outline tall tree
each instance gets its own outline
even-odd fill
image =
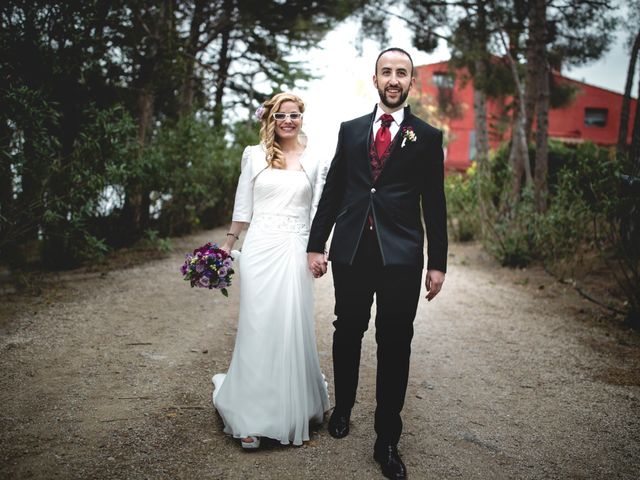
[[[207,18],[206,5],[218,7],[218,2],[207,2],[204,0],[195,0],[192,5],[186,2],[184,5],[184,14],[189,19],[189,30],[184,40],[183,53],[184,58],[182,64],[183,68],[182,77],[180,88],[179,113],[181,117],[191,114],[199,78],[196,74],[196,63],[199,52],[208,45],[203,39],[203,30],[211,29],[211,25],[206,25]]]
[[[170,0],[159,2],[147,0],[140,0],[127,3],[130,13],[129,21],[121,27],[126,43],[122,46],[127,55],[131,70],[131,99],[130,108],[137,120],[138,132],[138,164],[143,164],[145,150],[153,135],[153,121],[164,113],[175,112],[177,100],[174,96],[161,95],[162,90],[167,87],[171,88],[178,83],[179,73],[176,60],[177,56],[177,35],[175,17],[174,2]],[[144,172],[141,171],[131,177],[131,181],[126,186],[123,213],[125,224],[125,230],[132,240],[138,239],[149,225],[149,186],[144,183]]]
[[[627,148],[628,127],[630,116],[631,95],[637,62],[640,52],[640,28],[638,28],[631,50],[626,78],[625,88],[620,117],[620,123],[618,135],[617,148],[618,152],[626,152]]]
[[[216,74],[215,90],[213,102],[214,119],[214,127],[221,130],[224,109],[223,100],[229,77],[229,69],[231,62],[231,51],[233,47],[231,36],[234,26],[238,21],[237,17],[239,13],[233,0],[223,0],[222,7],[223,19],[219,35],[220,35]]]
[[[630,117],[630,113],[631,97],[635,75],[637,68],[637,62],[640,55],[640,27],[637,26],[640,22],[640,1],[636,1],[628,3],[625,18],[622,22],[623,28],[628,32],[629,36],[628,42],[630,46],[630,55],[626,78],[623,100],[620,117],[620,124],[618,133],[617,150],[623,154],[627,152],[628,129]]]
[[[529,0],[529,22],[527,36],[527,58],[528,66],[526,83],[528,90],[528,96],[535,98],[535,111],[527,111],[530,120],[535,114],[536,122],[536,151],[534,184],[536,209],[541,212],[546,211],[548,190],[547,182],[548,162],[548,116],[550,105],[550,55],[560,64],[579,65],[598,58],[606,51],[610,43],[616,21],[614,14],[614,7],[608,2],[597,0]]]
[[[632,173],[636,176],[640,176],[640,101],[637,101],[636,104],[634,124],[632,136],[632,140],[631,149],[630,155],[634,171]],[[638,88],[640,92],[640,76],[639,74]]]
[[[530,68],[529,72],[534,74],[528,80],[536,85],[532,88],[537,92],[536,101],[536,118],[537,124],[535,144],[536,148],[534,180],[534,192],[536,208],[539,212],[545,212],[547,203],[548,141],[549,87],[549,80],[550,70],[547,55],[547,45],[549,41],[547,15],[547,0],[532,0],[530,5],[529,22],[528,49],[527,61]]]
[[[524,175],[525,184],[530,184],[532,180],[531,168],[529,160],[526,133],[526,112],[525,89],[521,79],[516,58],[517,50],[501,36],[504,48],[506,58],[510,68],[515,86],[515,94],[513,103],[514,107],[511,137],[511,145],[509,157],[509,161],[512,173],[512,179],[511,192],[509,196],[510,202],[506,207],[510,208],[519,202],[522,187],[523,173]]]

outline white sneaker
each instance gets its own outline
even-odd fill
[[[260,445],[260,437],[254,436],[252,436],[246,437],[252,440],[248,442],[243,439],[241,439],[241,444],[243,449],[251,450],[254,449],[258,449]]]

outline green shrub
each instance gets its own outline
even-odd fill
[[[196,228],[210,228],[229,221],[235,194],[235,189],[239,175],[242,150],[247,143],[257,143],[257,127],[235,127],[235,140],[232,146],[228,146],[222,133],[214,130],[207,119],[191,116],[181,120],[174,126],[162,128],[146,154],[154,166],[153,180],[150,185],[153,200],[158,204],[155,223],[162,236],[187,233]]]
[[[170,235],[186,233],[196,228],[210,228],[230,220],[243,146],[257,142],[258,127],[253,123],[236,125],[230,132],[213,130],[210,119],[203,116],[189,116],[172,125],[167,121],[154,132],[150,144],[143,149],[138,145],[136,124],[121,106],[102,109],[90,104],[80,112],[80,129],[65,145],[57,139],[64,125],[55,105],[39,92],[22,87],[3,93],[7,107],[1,114],[10,127],[2,139],[6,144],[2,151],[0,170],[2,203],[0,210],[0,259],[16,267],[39,261],[48,268],[68,268],[86,261],[100,261],[110,249],[128,245],[135,239],[129,232],[124,214],[125,193],[135,184],[143,195],[149,194],[152,217],[146,229],[154,234],[153,243],[161,249],[170,249],[170,242],[161,239]],[[230,146],[225,133],[236,140]]]
[[[108,249],[105,239],[92,229],[92,220],[97,214],[101,194],[107,185],[122,182],[132,146],[135,130],[132,120],[122,108],[99,109],[94,105],[89,105],[78,113],[82,120],[78,133],[72,138],[64,138],[63,117],[57,110],[58,106],[41,92],[23,86],[7,90],[3,95],[8,107],[3,113],[9,128],[3,140],[6,144],[2,155],[3,171],[9,173],[11,181],[4,185],[0,235],[0,257],[14,267],[33,262],[39,257],[44,265],[51,268],[61,268],[75,265],[85,260],[99,260]]]
[[[492,211],[494,220],[492,225],[487,229],[490,233],[483,236],[483,244],[486,250],[494,256],[503,266],[524,267],[531,263],[537,256],[536,247],[533,240],[535,231],[536,217],[533,190],[527,186],[523,191],[519,201],[514,205],[510,205],[509,208],[496,209]]]
[[[550,196],[549,208],[545,214],[538,217],[536,228],[536,243],[540,252],[539,258],[547,264],[556,264],[570,260],[577,265],[585,252],[596,250],[603,251],[609,250],[614,245],[607,232],[614,227],[616,212],[619,207],[618,186],[618,169],[622,166],[610,156],[610,151],[598,147],[590,143],[584,143],[573,149],[565,149],[561,158],[561,165],[556,165]],[[562,151],[557,147],[555,152]]]
[[[585,258],[592,263],[594,256],[610,269],[624,293],[631,312],[640,310],[640,198],[621,189],[620,174],[633,171],[626,159],[615,158],[615,151],[586,142],[574,147],[551,141],[549,145],[549,186],[548,209],[543,213],[536,213],[531,186],[526,186],[515,201],[509,190],[511,181],[507,145],[496,150],[474,184],[477,194],[469,193],[467,199],[481,198],[482,202],[477,205],[480,221],[479,236],[485,247],[501,264],[511,266],[524,266],[532,262],[541,262],[560,275],[573,277],[576,272],[590,270]],[[530,160],[535,159],[535,150],[530,148]]]
[[[449,235],[452,240],[464,242],[476,239],[480,228],[478,215],[476,185],[476,175],[477,171],[475,163],[464,174],[458,173],[450,173],[445,178],[445,191],[447,202],[447,207],[448,229]]]
[[[70,154],[53,163],[50,172],[50,183],[45,202],[46,210],[41,225],[43,239],[42,246],[43,264],[53,268],[63,268],[83,262],[100,260],[108,250],[108,242],[94,226],[93,219],[97,217],[102,193],[110,185],[123,183],[128,176],[129,159],[133,157],[135,149],[135,127],[132,120],[125,110],[119,107],[102,110],[92,107],[84,113],[86,122],[75,141]]]

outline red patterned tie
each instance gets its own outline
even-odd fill
[[[381,159],[384,153],[391,142],[391,135],[389,127],[394,120],[392,116],[388,114],[384,114],[380,117],[381,125],[376,134],[374,141],[375,146],[378,158]]]

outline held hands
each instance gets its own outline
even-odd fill
[[[445,273],[441,271],[435,270],[427,270],[425,278],[425,284],[427,292],[426,299],[430,301],[439,293],[442,287],[443,283],[445,279]]]
[[[327,259],[324,253],[313,252],[309,252],[307,255],[309,268],[315,278],[319,278],[326,273],[327,269]]]

